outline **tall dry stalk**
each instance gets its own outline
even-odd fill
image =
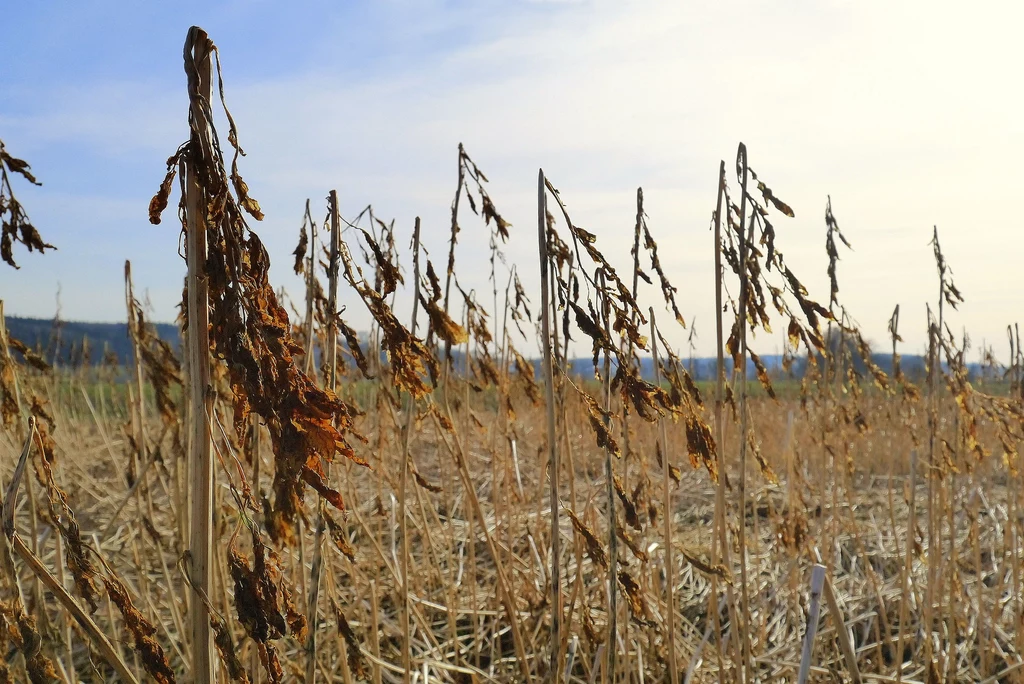
[[[740,330],[739,353],[740,374],[739,405],[740,420],[738,497],[739,501],[738,552],[740,556],[740,586],[742,618],[740,630],[736,636],[742,641],[743,661],[742,682],[752,675],[752,667],[750,621],[751,617],[749,601],[748,582],[746,528],[746,497],[747,475],[746,461],[748,448],[747,377],[747,323],[749,277],[748,256],[753,240],[753,220],[751,219],[748,235],[746,231],[747,182],[748,176],[746,145],[740,143],[737,154],[736,168],[740,179],[741,193],[738,235],[739,243],[740,281],[739,312],[737,318]]]
[[[549,488],[549,503],[551,514],[551,569],[550,573],[551,591],[551,635],[550,676],[554,678],[561,669],[560,657],[562,637],[562,598],[560,572],[559,489],[559,463],[555,422],[550,313],[549,262],[547,248],[547,219],[546,180],[542,168],[538,174],[538,243],[541,285],[542,353],[543,359],[542,366],[545,388]]]
[[[731,573],[731,558],[727,520],[727,506],[726,493],[727,467],[724,461],[725,429],[725,374],[723,320],[723,285],[724,271],[722,261],[722,237],[721,233],[723,201],[726,185],[726,173],[724,159],[720,164],[717,202],[714,217],[714,239],[716,323],[716,371],[714,417],[715,423],[715,439],[718,446],[716,460],[718,480],[715,490],[714,531],[712,538],[712,563],[717,566],[724,560],[724,566]],[[709,605],[716,631],[716,646],[719,665],[719,683],[724,684],[725,672],[719,613],[720,598],[718,576],[712,576],[711,583],[712,589]],[[726,597],[732,630],[736,627],[735,604],[731,582],[726,582]],[[734,648],[737,640],[733,639]]]
[[[210,684],[215,681],[212,635],[205,597],[212,596],[213,567],[212,563],[213,471],[211,433],[208,417],[212,413],[213,403],[210,387],[209,293],[206,275],[207,251],[207,205],[197,168],[182,156],[179,173],[184,180],[186,236],[188,334],[187,339],[189,366],[188,380],[192,438],[189,459],[189,488],[192,500],[191,505],[189,546],[190,560],[189,573],[193,596],[190,606],[192,673],[195,684]],[[212,69],[211,44],[205,32],[193,26],[187,36],[184,53],[190,104],[191,147],[197,155],[200,149],[209,150],[209,158],[213,157],[211,128]]]
[[[407,506],[410,451],[415,419],[415,402],[412,393],[406,395],[404,407],[405,418],[402,450],[399,495],[399,520],[401,544],[401,615],[403,675],[403,681],[408,684],[412,669],[410,613],[411,609],[410,596],[410,555]],[[415,337],[420,294],[420,218],[416,217],[412,242],[413,248],[414,278],[414,298],[410,332]]]
[[[936,482],[939,466],[936,459],[939,436],[939,400],[937,384],[942,362],[939,349],[945,345],[942,338],[945,329],[944,306],[947,302],[954,307],[963,299],[949,276],[949,269],[941,250],[936,225],[933,229],[932,247],[939,279],[938,314],[937,321],[932,321],[930,306],[928,310],[928,416],[929,442],[928,448],[927,499],[927,538],[928,542],[926,591],[923,615],[925,643],[925,658],[927,666],[931,669],[936,668],[933,642],[934,618],[934,608],[936,597],[936,584],[941,580],[939,568],[941,563],[941,535],[937,521],[942,512],[941,505],[936,506],[935,497]]]
[[[304,323],[305,341],[304,372],[308,375],[312,374],[314,366],[314,356],[315,340],[314,329],[315,321],[314,308],[316,296],[317,284],[316,276],[318,239],[316,222],[311,218],[309,198],[305,203],[304,225],[308,224],[310,229],[309,246],[309,255],[307,264],[306,283],[306,306]]]
[[[618,585],[618,533],[617,516],[615,500],[616,496],[613,451],[610,445],[605,445],[605,464],[606,494],[608,510],[608,545],[609,549],[608,606],[607,669],[607,678],[612,682],[616,681],[618,648],[618,610],[617,605]],[[612,391],[611,386],[611,356],[606,348],[602,376],[603,418],[605,430],[610,432]],[[598,311],[603,323],[605,335],[611,339],[611,325],[608,307],[602,296],[603,291],[607,286],[603,270],[598,270],[595,279],[599,293]]]
[[[337,392],[337,341],[338,281],[340,269],[340,215],[336,190],[331,190],[328,197],[331,237],[328,270],[328,287],[326,348],[328,375],[327,387],[332,392]],[[306,646],[307,659],[305,681],[315,683],[317,668],[317,626],[318,602],[323,569],[323,538],[326,526],[324,504],[319,500],[310,575],[307,613],[314,627],[308,631]],[[312,342],[312,304],[313,294],[308,294],[309,302],[307,313],[309,320],[307,343],[307,373],[311,371]],[[312,288],[315,281],[314,271],[316,264],[315,246],[316,242],[316,232],[314,224],[309,270],[309,287]],[[329,476],[330,471],[329,464],[325,473]]]
[[[676,653],[675,606],[674,594],[675,570],[672,532],[673,526],[673,513],[671,493],[671,469],[667,444],[666,426],[663,418],[658,417],[659,445],[663,461],[663,503],[665,558],[665,577],[667,601],[667,636],[669,679],[672,684],[678,684],[678,669]],[[654,308],[649,308],[653,363],[656,385],[661,386],[661,379]]]

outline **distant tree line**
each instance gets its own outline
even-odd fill
[[[67,366],[96,365],[104,362],[126,365],[132,361],[132,350],[126,323],[96,323],[27,318],[8,316],[5,321],[9,334],[21,341],[41,355],[46,361],[56,366]],[[180,342],[180,332],[178,326],[171,324],[154,324],[157,334],[177,349]]]

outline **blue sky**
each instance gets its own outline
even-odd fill
[[[298,298],[302,287],[289,268],[305,198],[322,218],[326,191],[337,187],[347,217],[371,202],[380,217],[397,220],[399,244],[406,246],[415,215],[423,216],[426,248],[443,262],[459,141],[487,173],[494,202],[514,227],[507,256],[521,267],[529,291],[536,291],[535,170],[543,165],[580,224],[599,235],[599,245],[626,269],[637,185],[644,186],[650,223],[685,316],[697,319],[700,353],[713,349],[711,242],[707,232],[719,159],[732,160],[738,140],[747,142],[753,167],[796,210],[796,219],[778,221],[779,246],[819,299],[828,298],[823,219],[826,194],[854,250],[840,264],[841,297],[872,339],[882,343],[891,309],[901,303],[907,353],[920,350],[924,337],[924,305],[937,289],[928,241],[936,223],[966,304],[952,322],[1006,350],[1004,328],[1019,315],[1024,296],[1011,282],[1024,244],[1018,213],[1008,203],[1020,186],[1022,138],[1016,82],[1018,5],[980,2],[967,15],[959,4],[807,0],[784,4],[769,2],[336,2],[21,3],[5,10],[5,60],[0,73],[0,135],[10,152],[29,161],[44,187],[15,186],[39,231],[60,250],[44,256],[15,253],[22,270],[0,269],[0,295],[11,315],[53,316],[59,284],[64,318],[109,321],[123,318],[122,265],[131,258],[138,290],[147,292],[157,320],[172,319],[184,272],[172,213],[160,227],[146,222],[146,207],[164,172],[164,161],[188,135],[181,49],[189,25],[204,26],[221,50],[227,98],[247,154],[240,169],[268,217],[254,227],[271,250],[273,281]],[[486,230],[467,213],[458,254],[464,284],[487,294]],[[346,315],[358,326],[367,321],[358,305]],[[781,342],[763,338],[760,351],[774,352]],[[644,293],[645,303],[658,304],[654,288]]]

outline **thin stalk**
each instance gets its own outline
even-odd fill
[[[144,393],[145,375],[141,350],[144,331],[139,327],[140,321],[135,317],[134,295],[130,261],[125,261],[125,291],[127,311],[127,328],[133,351],[134,363],[134,377],[137,393],[133,401],[129,390],[130,412],[138,453],[139,465],[144,473],[148,470],[149,462]],[[139,486],[133,486],[137,515],[141,517],[145,512],[143,505],[143,492],[148,502],[150,497],[145,477],[139,477]],[[147,601],[152,601],[148,573],[143,570],[141,559],[137,558],[139,565],[139,579],[143,593]],[[137,556],[139,544],[133,539],[133,550]]]
[[[147,438],[145,428],[144,373],[142,355],[139,347],[142,341],[142,331],[136,327],[138,322],[134,320],[134,296],[130,261],[125,260],[125,287],[128,321],[128,333],[132,345],[134,361],[134,378],[138,394],[137,402],[135,406],[138,420],[136,437],[138,441],[139,455],[144,468],[148,463],[148,453]]]
[[[377,662],[380,658],[379,617],[379,604],[377,594],[377,584],[375,580],[370,580],[369,584],[371,601],[371,633],[370,646],[371,652]],[[371,680],[373,684],[382,684],[381,671],[380,666],[374,661],[371,668]]]
[[[449,312],[450,290],[451,280],[454,272],[455,256],[455,247],[459,230],[458,221],[458,214],[462,190],[465,183],[464,145],[460,143],[458,147],[458,185],[451,209],[451,233],[443,304],[445,313]],[[444,361],[446,368],[445,378],[447,376],[447,365],[451,347],[450,343],[446,341]]]
[[[24,543],[18,534],[14,534],[10,539],[10,545],[13,550],[71,615],[90,638],[103,658],[125,683],[138,684],[138,681],[111,643],[84,609],[83,610],[58,580],[51,575],[42,562]]]
[[[538,239],[541,285],[542,339],[543,356],[542,371],[544,376],[547,426],[548,466],[550,482],[551,536],[551,569],[552,615],[550,673],[553,678],[561,671],[560,655],[562,638],[562,600],[560,578],[560,545],[558,492],[559,488],[559,463],[556,436],[551,341],[549,273],[546,232],[546,180],[542,168],[538,175]]]
[[[411,673],[411,642],[410,619],[409,578],[409,566],[410,560],[407,509],[409,462],[410,450],[413,430],[415,405],[411,394],[407,394],[404,407],[405,417],[399,493],[399,521],[401,545],[401,593],[402,607],[401,614],[403,673],[403,682],[409,684]],[[414,296],[412,318],[410,332],[414,337],[416,332],[419,300],[420,276],[419,256],[420,252],[420,218],[416,217],[413,238],[414,264]]]
[[[935,586],[940,551],[935,523],[936,512],[934,503],[935,475],[935,451],[938,428],[938,399],[936,385],[940,361],[938,336],[942,335],[946,281],[944,264],[940,259],[937,264],[939,275],[938,322],[937,329],[933,329],[929,322],[929,363],[928,376],[929,408],[929,447],[927,485],[928,489],[927,506],[927,519],[928,557],[926,594],[924,609],[925,659],[930,668],[934,660],[932,639],[933,629],[933,605],[935,597]],[[933,237],[937,258],[941,259],[938,245],[937,226],[933,230]]]
[[[611,646],[607,651],[608,679],[614,683],[616,676],[618,623],[617,606],[617,573],[618,563],[617,526],[615,502],[613,456],[611,449],[606,446],[605,454],[606,495],[608,503],[609,583],[609,618],[607,643]],[[611,391],[611,357],[606,349],[604,358],[603,379],[604,411],[604,421],[606,429],[610,427]],[[610,338],[611,334],[608,306],[599,299],[599,313],[602,317],[606,335]],[[598,288],[598,298],[604,296],[605,278],[603,271],[598,271],[596,281]]]
[[[740,416],[739,471],[738,493],[740,517],[738,527],[738,539],[740,560],[742,625],[739,635],[743,648],[743,666],[746,671],[740,681],[745,681],[745,676],[751,674],[750,621],[746,540],[746,527],[747,433],[748,424],[747,407],[747,300],[749,288],[748,256],[753,237],[753,221],[750,222],[749,235],[745,235],[746,217],[747,181],[748,177],[746,148],[741,142],[737,157],[737,170],[741,171],[741,191],[739,237],[740,247],[740,296],[738,317],[740,328],[740,397],[739,406]]]
[[[671,500],[670,475],[670,468],[667,444],[666,426],[663,418],[659,417],[658,421],[660,446],[663,463],[663,504],[664,530],[666,554],[665,558],[666,570],[667,619],[668,663],[671,684],[678,684],[678,670],[675,645],[674,560],[673,556],[672,523],[673,517]],[[649,311],[653,362],[656,386],[660,386],[661,381],[654,310],[652,306]]]
[[[182,159],[180,172],[185,181],[186,257],[188,268],[187,288],[189,379],[192,442],[189,455],[190,473],[190,491],[192,497],[189,546],[191,558],[190,574],[193,597],[191,606],[192,666],[193,681],[197,684],[211,684],[214,680],[214,659],[208,610],[202,597],[211,595],[212,575],[213,463],[211,456],[211,437],[208,417],[212,411],[213,400],[210,391],[209,290],[205,275],[207,254],[206,234],[207,204],[197,169]],[[210,122],[207,116],[212,91],[211,42],[203,30],[192,26],[185,44],[185,65],[189,80],[191,138],[190,145],[193,158],[212,148]]]
[[[313,378],[314,356],[314,307],[316,278],[315,271],[317,260],[316,252],[317,246],[317,228],[310,212],[310,203],[307,197],[305,209],[305,216],[310,226],[309,257],[306,282],[306,306],[304,326],[306,336],[305,343],[304,372]]]
[[[910,585],[910,579],[914,554],[916,527],[916,504],[917,454],[916,450],[911,452],[910,461],[910,473],[909,516],[907,531],[906,552],[904,565],[901,572],[901,596],[899,616],[899,633],[896,657],[897,667],[897,684],[902,681],[904,650],[904,639],[907,632],[907,611],[909,603]]]
[[[329,271],[328,322],[326,346],[328,370],[328,387],[332,392],[336,392],[337,364],[337,328],[335,314],[337,307],[338,280],[340,265],[340,215],[338,207],[336,190],[331,190],[329,196],[331,241]],[[321,499],[318,503],[318,514],[316,523],[307,608],[307,613],[312,624],[306,640],[306,653],[307,659],[305,681],[316,682],[317,646],[317,622],[318,602],[322,575],[323,553],[323,537],[325,529],[324,504]],[[314,281],[315,251],[311,249],[309,282],[311,288]],[[310,343],[308,347],[307,366],[312,355],[312,317],[308,330]],[[329,477],[331,464],[327,464],[325,475]],[[315,244],[315,226],[313,232],[313,241]]]
[[[67,659],[67,669],[68,679],[70,684],[76,684],[77,680],[77,675],[74,660],[74,650],[73,631],[71,621],[65,614],[64,619],[65,623],[63,633],[65,644],[65,656]],[[59,533],[55,536],[56,548],[56,555],[55,559],[56,565],[57,575],[56,579],[61,587],[65,587],[64,551],[63,538]]]
[[[715,403],[714,407],[716,451],[718,478],[716,490],[714,524],[716,529],[712,538],[712,562],[718,565],[720,554],[726,568],[731,571],[731,557],[726,520],[726,466],[724,458],[724,409],[725,395],[724,391],[725,377],[722,292],[724,275],[721,256],[721,231],[723,198],[725,193],[726,179],[725,163],[723,159],[720,163],[718,196],[714,218],[715,264],[716,330],[717,351]],[[717,577],[712,576],[712,602],[709,608],[715,624],[719,680],[720,684],[724,684],[725,679],[724,656],[722,644],[719,608],[721,604]],[[731,584],[726,583],[727,605],[732,628],[736,626],[735,605]]]

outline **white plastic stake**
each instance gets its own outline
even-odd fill
[[[821,596],[825,580],[826,569],[823,565],[815,564],[812,569],[811,582],[810,607],[807,627],[803,645],[799,672],[797,680],[798,684],[805,684],[809,675],[814,641],[818,628],[820,613]]]

